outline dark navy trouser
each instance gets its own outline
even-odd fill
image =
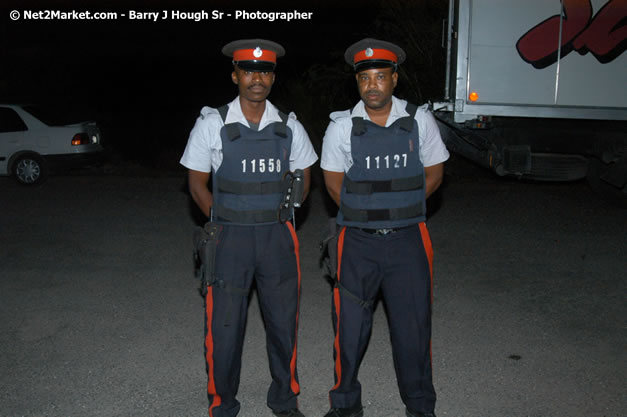
[[[300,390],[296,370],[296,356],[300,279],[300,268],[298,254],[298,241],[291,223],[254,226],[224,225],[219,233],[216,256],[216,282],[209,287],[205,302],[206,308],[206,326],[205,351],[208,376],[209,417],[234,417],[239,413],[240,405],[236,398],[240,380],[241,360],[248,305],[248,291],[255,280],[266,331],[266,344],[272,380],[267,397],[267,403],[270,408],[280,411],[298,407],[296,397]]]
[[[342,227],[338,242],[338,281],[347,291],[364,301],[373,300],[381,290],[387,312],[397,381],[402,400],[412,410],[420,412],[432,412],[435,407],[436,394],[432,382],[431,352],[432,248],[428,232],[424,222],[384,236],[373,235],[354,227]],[[335,385],[330,392],[331,408],[351,407],[361,403],[361,385],[357,378],[360,363],[362,359],[371,333],[373,310],[372,306],[363,307],[353,297],[342,290],[334,288],[333,319],[335,330],[334,354],[335,360]]]

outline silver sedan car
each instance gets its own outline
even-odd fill
[[[42,183],[51,171],[89,165],[103,161],[104,150],[101,144],[100,131],[95,122],[87,122],[65,125],[53,125],[49,122],[45,123],[36,107],[23,105],[7,104],[0,104],[0,175],[12,175],[18,183],[25,185],[34,185]]]

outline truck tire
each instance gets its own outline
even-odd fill
[[[40,155],[33,153],[26,153],[18,156],[14,161],[12,165],[12,174],[14,179],[21,185],[39,185],[47,178],[48,170],[46,163]]]
[[[603,174],[607,171],[608,165],[597,158],[590,158],[587,175],[587,182],[596,193],[603,199],[613,204],[623,208],[627,208],[627,184],[621,189],[603,180]]]

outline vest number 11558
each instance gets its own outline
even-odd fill
[[[248,172],[255,173],[257,172],[262,173],[266,172],[266,169],[269,172],[281,172],[281,160],[272,158],[265,159],[261,158],[262,159],[252,159],[250,160],[244,159],[241,161],[242,165],[242,172],[244,173]]]

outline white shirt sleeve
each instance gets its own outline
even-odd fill
[[[202,114],[198,117],[189,137],[187,144],[180,162],[185,167],[192,170],[209,173],[212,169],[217,167],[221,161],[221,142],[217,136],[221,126],[221,118],[215,109],[209,109],[215,111],[208,111],[204,108]]]
[[[315,151],[308,135],[302,124],[296,120],[294,113],[290,113],[288,123],[289,126],[292,130],[292,143],[290,157],[290,170],[303,169],[307,168],[314,164],[319,159]]]
[[[321,163],[321,169],[334,172],[346,172],[352,164],[350,144],[350,131],[352,124],[349,111],[331,113],[331,121],[326,130],[323,140]]]
[[[416,115],[416,119],[418,123],[420,143],[420,155],[422,163],[426,167],[432,166],[446,161],[450,155],[443,142],[440,133],[436,120],[430,111],[424,106],[419,108]]]

